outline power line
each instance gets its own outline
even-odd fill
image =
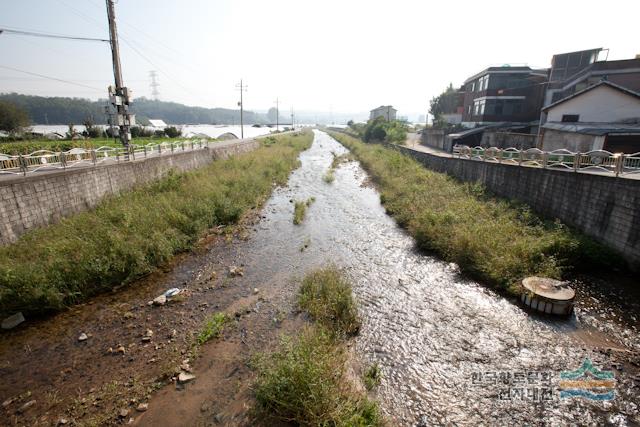
[[[104,39],[84,37],[63,35],[59,35],[53,34],[28,31],[15,30],[4,28],[0,28],[0,34],[10,34],[40,37],[48,38],[63,39],[81,41],[109,42],[109,39]]]
[[[46,79],[60,82],[68,84],[86,88],[100,92],[103,92],[103,89],[101,89],[94,87],[75,82],[62,79],[41,74],[27,71],[7,66],[0,65],[0,69],[1,68],[34,76]]]

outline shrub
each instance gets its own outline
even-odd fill
[[[201,345],[214,338],[218,338],[222,332],[226,323],[229,321],[229,317],[224,313],[215,313],[207,318],[202,328],[197,337],[197,341],[199,345]]]
[[[306,275],[302,282],[298,298],[299,307],[308,312],[312,318],[329,330],[339,335],[347,336],[356,335],[360,327],[360,322],[350,283],[343,277],[341,272],[335,267],[328,267],[311,272]]]
[[[298,225],[302,223],[304,219],[306,212],[307,204],[303,201],[295,201],[294,208],[293,224]]]
[[[181,131],[177,129],[177,128],[173,126],[169,126],[164,129],[164,133],[167,137],[172,138],[177,138],[181,136]]]
[[[12,134],[21,133],[30,123],[30,119],[28,113],[23,109],[15,104],[4,101],[0,101],[0,130]]]
[[[256,400],[254,411],[255,418],[264,421],[267,426],[277,422],[305,426],[375,426],[382,425],[382,418],[377,405],[355,391],[346,374],[346,353],[342,345],[337,345],[329,333],[320,328],[305,328],[297,338],[283,338],[278,350],[270,354],[259,355],[252,363],[257,372],[254,388]]]

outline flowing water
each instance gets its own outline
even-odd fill
[[[139,332],[151,327],[159,338],[166,336],[173,327],[183,332],[196,327],[204,315],[204,305],[227,307],[234,301],[258,297],[250,291],[256,286],[269,302],[255,310],[286,310],[296,286],[291,277],[301,277],[312,268],[332,263],[345,270],[353,283],[364,325],[352,344],[363,366],[377,362],[383,375],[375,394],[392,425],[583,425],[587,424],[640,425],[638,412],[640,376],[637,369],[640,340],[638,336],[638,302],[608,283],[575,282],[579,297],[576,316],[570,320],[548,319],[527,314],[517,305],[474,282],[461,277],[456,266],[415,251],[413,239],[395,224],[381,206],[378,194],[357,162],[344,163],[337,168],[333,184],[322,180],[334,157],[348,151],[324,132],[315,131],[314,145],[300,155],[301,167],[292,173],[287,186],[275,189],[248,238],[211,251],[187,255],[166,275],[158,273],[120,292],[96,298],[92,303],[10,334],[0,345],[0,372],[5,380],[0,388],[1,400],[32,389],[41,395],[48,386],[65,395],[74,386],[80,395],[110,379],[130,377],[135,369],[149,369],[146,361],[169,355],[149,345],[128,346],[127,359],[105,356],[106,348],[139,341]],[[560,371],[577,369],[588,356],[596,367],[615,372],[615,399],[609,402],[561,398],[558,385]],[[245,267],[242,283],[214,287],[203,288],[202,278],[230,263]],[[147,306],[146,301],[172,286],[187,287],[192,295],[185,303],[158,310]],[[315,198],[302,225],[292,224],[294,201]],[[79,332],[94,333],[87,347],[76,341]],[[125,320],[121,311],[131,310],[136,318]],[[261,330],[273,327],[267,319]]]
[[[334,183],[328,184],[322,180],[333,159],[332,153],[341,154],[348,151],[326,133],[315,131],[313,147],[300,155],[301,167],[292,174],[287,187],[276,190],[266,205],[254,236],[239,249],[246,259],[247,270],[266,277],[281,276],[284,270],[300,276],[311,267],[331,263],[345,269],[352,280],[364,323],[354,346],[364,363],[378,363],[384,376],[376,392],[384,412],[398,425],[452,425],[597,424],[634,425],[638,420],[638,376],[616,369],[615,399],[611,403],[559,397],[558,383],[560,371],[578,369],[585,357],[591,358],[595,366],[607,369],[616,364],[615,353],[598,351],[602,347],[624,348],[622,359],[640,349],[636,318],[623,322],[620,307],[607,305],[607,295],[592,296],[586,284],[578,288],[585,303],[578,304],[576,317],[569,321],[542,318],[528,314],[516,305],[482,286],[459,275],[456,266],[417,252],[412,239],[385,213],[376,190],[367,184],[367,176],[357,162],[345,163],[336,170]],[[314,197],[304,222],[297,227],[292,224],[293,200],[305,200]]]

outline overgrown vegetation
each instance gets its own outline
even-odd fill
[[[270,193],[274,184],[285,184],[291,171],[299,165],[298,153],[310,146],[313,137],[311,132],[278,136],[276,144],[259,148],[253,152],[214,162],[203,168],[182,174],[172,173],[154,183],[103,201],[95,210],[71,216],[54,225],[34,230],[23,235],[16,243],[0,248],[0,313],[19,311],[30,313],[58,310],[96,293],[130,281],[153,270],[177,252],[187,250],[210,228],[217,225],[236,223],[248,209],[259,207]]]
[[[201,345],[212,339],[219,337],[223,330],[225,325],[229,321],[229,317],[224,313],[220,312],[211,315],[206,319],[197,337],[197,343]]]
[[[328,184],[330,184],[334,182],[335,178],[334,171],[333,169],[329,169],[323,176],[323,181]]]
[[[6,132],[11,135],[21,132],[25,127],[29,126],[30,122],[29,116],[26,110],[11,102],[4,101],[0,100],[0,131]]]
[[[284,337],[277,351],[257,356],[253,364],[257,374],[254,386],[256,401],[254,411],[256,420],[260,420],[266,425],[277,423],[289,423],[305,426],[382,426],[383,422],[378,406],[359,391],[347,374],[348,357],[344,341],[344,327],[353,323],[349,313],[350,322],[335,322],[324,316],[348,299],[350,307],[353,303],[350,286],[334,267],[310,273],[304,280],[300,295],[301,306],[308,307],[310,303],[320,314],[317,325],[306,327],[296,338]],[[322,289],[334,289],[339,281],[339,288],[350,294],[346,299],[343,292],[323,292]],[[319,309],[320,304],[325,304],[334,308]]]
[[[12,155],[27,154],[40,150],[59,151],[68,151],[74,148],[96,149],[103,146],[114,147],[123,147],[119,139],[102,137],[97,138],[74,140],[67,139],[59,140],[53,140],[31,139],[15,142],[0,142],[0,153]],[[182,141],[185,139],[173,138],[162,137],[139,137],[132,139],[132,144],[143,145],[154,143],[174,142],[178,140]]]
[[[315,200],[314,196],[304,201],[294,201],[294,211],[293,224],[297,225],[301,224],[304,220],[306,214],[306,210]]]
[[[375,144],[364,144],[351,136],[332,132],[332,136],[349,148],[378,185],[384,206],[400,225],[408,229],[422,249],[437,253],[445,259],[457,263],[463,272],[492,286],[516,294],[520,291],[516,284],[524,277],[532,275],[560,278],[564,272],[576,267],[584,268],[617,265],[622,265],[616,254],[589,238],[570,229],[559,222],[544,221],[533,213],[527,206],[492,197],[478,184],[461,183],[446,175],[430,171],[411,158],[391,149]]]
[[[298,301],[300,308],[308,312],[313,319],[328,329],[344,336],[356,335],[360,327],[357,309],[352,293],[351,284],[343,277],[341,272],[336,267],[328,267],[308,274],[302,281]]]
[[[346,162],[352,160],[350,153],[345,153],[341,155],[338,155],[334,152],[332,152],[333,158],[332,162],[327,172],[323,176],[323,181],[327,183],[327,184],[331,184],[335,179],[335,170],[341,163]]]
[[[386,142],[403,144],[406,140],[408,127],[406,123],[398,120],[387,121],[382,117],[377,117],[376,119],[370,120],[365,124],[356,124],[352,122],[349,129],[365,142]]]
[[[371,390],[378,386],[380,383],[382,375],[379,365],[376,362],[368,367],[363,376],[364,383],[367,390]]]

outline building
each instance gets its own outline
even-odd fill
[[[543,108],[543,112],[546,116],[546,121],[541,130],[541,149],[548,151],[564,149],[574,152],[586,152],[594,150],[606,150],[611,152],[640,153],[640,93],[606,80],[602,80],[596,83],[559,100]]]
[[[550,74],[550,80],[546,92],[544,106],[547,106],[599,82],[604,79],[637,92],[640,92],[640,56],[632,59],[607,61],[606,57],[602,60],[604,49],[598,48],[588,50],[554,55],[552,59],[552,66]]]
[[[167,125],[163,120],[157,119],[150,119],[148,120],[152,128],[163,129],[167,127]]]
[[[370,111],[370,120],[377,119],[375,118],[382,117],[388,121],[396,120],[396,116],[397,110],[392,107],[393,106],[387,105],[389,106],[381,106]]]
[[[464,99],[462,117],[462,125],[466,127],[473,127],[503,122],[514,123],[538,122],[543,101],[545,85],[548,80],[548,69],[535,70],[527,66],[506,66],[490,67],[467,79],[464,83]]]

